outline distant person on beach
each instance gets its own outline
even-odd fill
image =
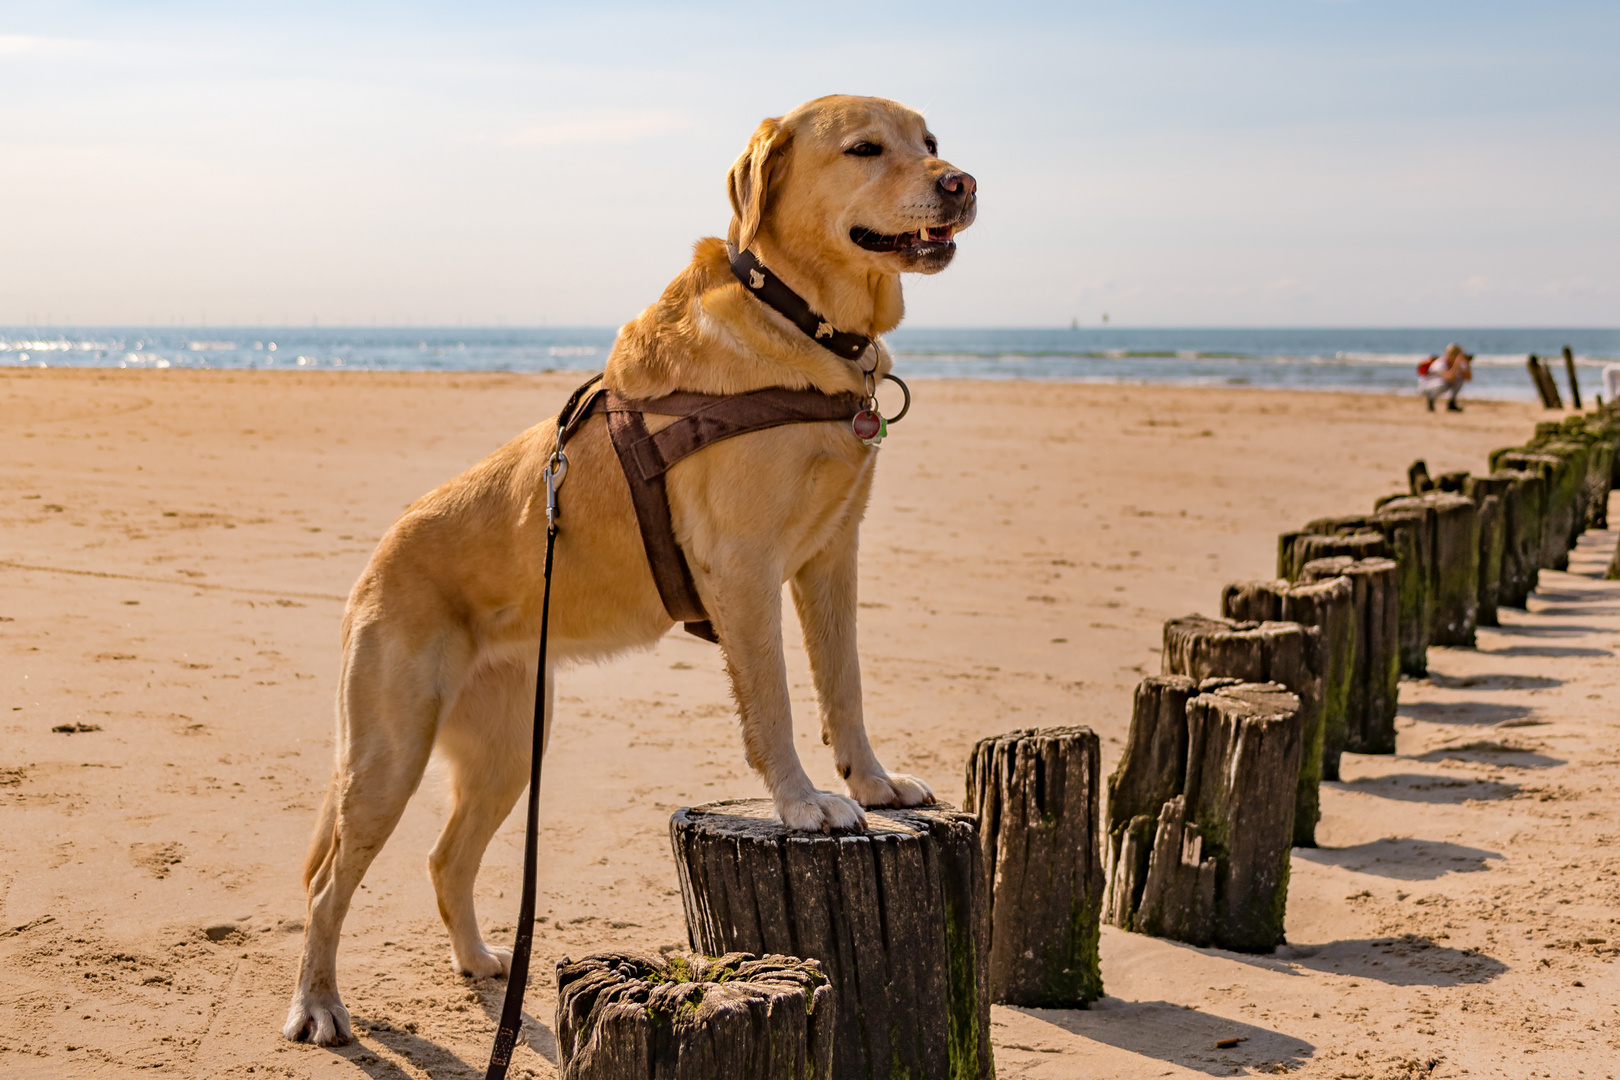
[[[1451,343],[1440,356],[1431,357],[1418,366],[1419,387],[1426,400],[1429,411],[1434,411],[1436,399],[1443,394],[1448,398],[1447,411],[1462,411],[1457,401],[1464,383],[1472,379],[1471,364],[1473,357],[1463,351],[1457,343]]]

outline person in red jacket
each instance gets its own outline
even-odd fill
[[[1426,399],[1428,410],[1434,412],[1436,399],[1443,394],[1448,398],[1447,411],[1462,411],[1457,399],[1465,382],[1472,379],[1471,364],[1473,357],[1463,351],[1459,344],[1451,343],[1440,356],[1430,358],[1419,365],[1420,390]]]

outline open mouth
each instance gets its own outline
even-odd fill
[[[910,254],[933,254],[949,248],[954,248],[954,234],[957,226],[948,225],[925,228],[905,233],[888,235],[858,226],[851,229],[849,234],[852,241],[864,249],[876,252],[898,252]]]

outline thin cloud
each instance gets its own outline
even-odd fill
[[[39,56],[69,53],[81,53],[90,48],[90,43],[68,38],[58,38],[22,35],[0,34],[0,57]]]

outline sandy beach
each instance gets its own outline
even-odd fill
[[[287,1043],[278,1034],[293,984],[303,912],[299,867],[328,774],[342,600],[382,532],[409,502],[556,410],[578,377],[362,373],[1,370],[0,388],[0,1076],[454,1077],[482,1075],[504,984],[455,976],[423,862],[444,814],[432,772],[354,902],[340,957],[340,980],[360,1042],[335,1051]],[[1601,581],[1616,534],[1593,531],[1522,611],[1480,632],[1478,649],[1431,649],[1429,679],[1402,682],[1397,756],[1346,756],[1343,781],[1324,785],[1320,848],[1293,853],[1286,947],[1258,958],[1103,929],[1104,1000],[1088,1011],[994,1010],[997,1076],[1035,1080],[1290,1074],[1311,1077],[1610,1077],[1620,1070],[1620,709],[1620,583]],[[962,800],[964,760],[975,739],[1018,727],[1082,723],[1102,736],[1105,771],[1119,760],[1135,682],[1158,669],[1162,620],[1194,612],[1215,614],[1226,581],[1274,576],[1276,533],[1323,515],[1367,511],[1422,456],[1432,472],[1482,468],[1490,448],[1524,443],[1543,411],[1524,403],[1471,401],[1462,415],[1428,415],[1413,397],[1013,382],[914,383],[915,408],[887,441],[863,538],[860,624],[869,728],[885,765],[924,776],[946,800]],[[685,943],[666,822],[677,806],[765,792],[744,762],[717,649],[674,633],[655,650],[564,674],[544,787],[540,928],[518,1075],[555,1076],[552,967],[561,955]],[[477,893],[486,934],[510,936],[521,866],[521,820],[510,820],[491,845]],[[816,734],[808,671],[796,646],[789,654],[801,756],[820,785],[837,779]]]

